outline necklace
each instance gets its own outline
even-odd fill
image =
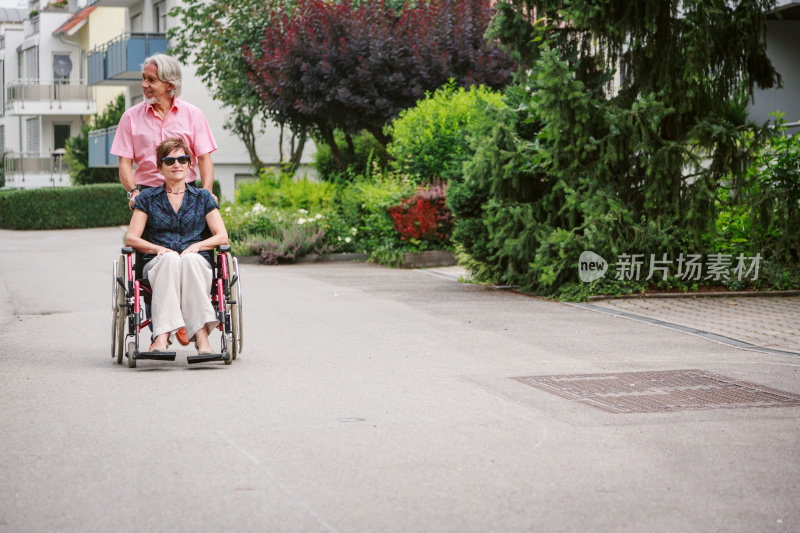
[[[176,195],[181,195],[185,193],[185,190],[179,192],[165,191],[169,194]]]

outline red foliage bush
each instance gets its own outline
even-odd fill
[[[413,239],[431,241],[438,243],[446,243],[450,238],[453,227],[452,216],[445,203],[447,184],[440,182],[435,182],[426,187],[421,185],[414,196],[402,200],[400,205],[389,208],[388,210],[394,222],[395,228],[401,235],[401,240],[409,240]]]
[[[511,79],[513,64],[508,55],[483,37],[494,11],[491,0],[420,0],[415,7],[395,13],[381,1],[364,2],[355,8],[349,1],[298,0],[293,12],[283,7],[272,12],[259,50],[243,49],[244,56],[251,69],[250,80],[271,115],[292,124],[314,128],[330,143],[334,128],[351,134],[366,129],[384,144],[389,141],[382,132],[383,126],[403,109],[411,107],[429,91],[435,90],[452,78],[458,86],[481,84],[494,88],[504,87]]]

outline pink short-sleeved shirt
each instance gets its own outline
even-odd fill
[[[164,177],[159,171],[156,162],[156,148],[163,141],[169,138],[181,138],[187,143],[195,158],[216,150],[217,146],[203,112],[196,106],[175,98],[172,107],[163,120],[154,109],[152,105],[142,102],[128,109],[121,117],[110,152],[120,157],[132,159],[136,165],[134,176],[136,184],[151,186],[158,186],[164,184]],[[194,182],[198,177],[195,169],[196,165],[191,164],[187,177],[187,182]]]

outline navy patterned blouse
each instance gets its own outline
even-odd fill
[[[211,234],[207,227],[205,217],[211,211],[218,209],[218,205],[208,190],[187,186],[180,209],[176,213],[170,203],[164,186],[145,189],[135,199],[134,208],[143,211],[148,217],[142,237],[151,243],[165,247],[180,253],[190,245],[208,238]],[[199,253],[212,264],[212,251],[203,251]],[[145,253],[143,258],[145,265],[156,255]]]

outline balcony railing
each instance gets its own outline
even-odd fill
[[[47,84],[42,84],[37,80],[18,80],[8,85],[6,89],[6,101],[7,105],[17,101],[82,101],[91,100],[91,90],[87,85],[79,83],[63,83],[59,82]]]
[[[6,86],[4,108],[7,115],[55,115],[94,114],[96,105],[93,96],[93,90],[88,86],[79,82],[67,83],[57,82],[43,83],[39,80],[33,79],[15,80]]]
[[[118,164],[118,156],[111,154],[110,150],[116,133],[117,125],[106,129],[90,131],[88,140],[89,148],[89,167],[116,167]]]
[[[126,33],[93,50],[87,54],[88,72],[88,82],[90,86],[106,82],[131,81],[135,82],[141,80],[141,66],[145,59],[153,54],[166,52],[167,46],[166,35],[162,33]]]
[[[16,188],[32,188],[52,186],[67,186],[71,183],[68,174],[69,168],[64,156],[56,155],[49,157],[43,157],[37,153],[24,153],[16,154],[12,153],[5,156],[4,161],[4,168],[7,187]]]

